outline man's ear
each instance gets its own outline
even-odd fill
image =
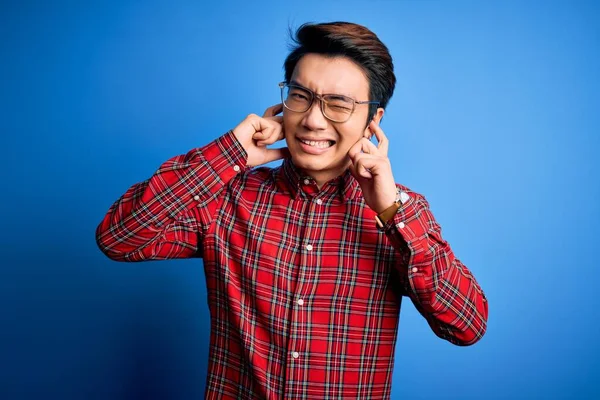
[[[372,119],[378,125],[379,125],[384,114],[384,109],[380,107],[381,108],[378,108]],[[367,127],[365,128],[364,135],[368,140],[372,137],[373,133],[367,123]]]

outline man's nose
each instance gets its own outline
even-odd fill
[[[322,112],[321,103],[322,100],[315,98],[311,106],[307,111],[303,119],[303,124],[307,129],[312,130],[322,130],[327,128],[328,121],[325,117]]]

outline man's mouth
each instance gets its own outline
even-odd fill
[[[328,140],[323,140],[317,141],[309,140],[299,139],[299,141],[309,146],[322,149],[328,148],[334,145],[335,143],[334,141]]]

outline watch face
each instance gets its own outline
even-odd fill
[[[399,204],[406,202],[404,201],[403,200],[403,194],[407,195],[406,194],[405,192],[401,191],[401,189],[397,187],[396,198],[395,197],[395,202]]]
[[[402,191],[400,191],[399,194],[399,200],[402,204],[406,203],[409,199],[410,198],[408,194],[406,192]]]

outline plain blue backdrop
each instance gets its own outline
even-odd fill
[[[473,272],[490,300],[488,334],[472,347],[456,347],[436,337],[409,301],[403,302],[391,396],[395,399],[598,399],[600,336],[597,266],[599,232],[600,24],[599,7],[592,1],[457,2],[407,1],[195,2],[2,2],[0,8],[0,102],[2,210],[0,289],[0,399],[195,399],[204,397],[210,321],[201,259],[128,264],[110,261],[95,247],[94,230],[111,204],[131,185],[150,176],[164,160],[215,139],[247,116],[278,102],[283,60],[287,54],[287,29],[308,21],[348,20],[369,26],[387,44],[394,58],[398,84],[382,124],[391,142],[390,156],[396,180],[425,195],[456,254]]]

